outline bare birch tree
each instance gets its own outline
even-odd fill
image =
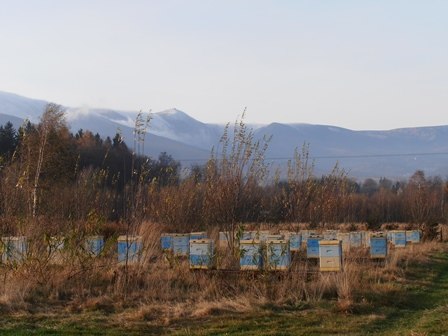
[[[38,126],[38,138],[39,142],[37,159],[33,185],[32,190],[32,214],[33,218],[36,217],[38,208],[38,192],[41,173],[45,158],[46,149],[49,135],[51,131],[57,131],[66,126],[65,119],[65,111],[61,106],[50,102],[46,107]]]

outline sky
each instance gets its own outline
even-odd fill
[[[440,125],[448,125],[448,1],[440,0],[271,0],[177,0],[0,0],[0,90],[74,107],[82,106],[156,112],[175,107],[203,122],[214,123],[232,122],[247,107],[246,121],[253,123],[285,122],[335,125],[358,130]]]

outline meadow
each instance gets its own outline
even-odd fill
[[[141,232],[144,239],[144,258],[137,263],[127,265],[116,262],[116,244],[106,244],[103,254],[93,257],[80,244],[77,252],[66,250],[63,259],[46,259],[30,246],[30,252],[22,262],[3,264],[0,269],[1,283],[0,288],[1,334],[126,334],[223,335],[267,335],[352,334],[417,335],[442,334],[448,330],[447,306],[448,278],[448,248],[445,242],[429,241],[409,245],[405,248],[392,248],[384,261],[370,260],[365,248],[352,249],[344,254],[344,269],[340,272],[319,272],[316,263],[306,260],[301,252],[293,258],[292,267],[287,271],[258,271],[190,270],[188,260],[184,258],[168,259],[160,247],[160,230],[155,224],[145,223],[147,228]]]

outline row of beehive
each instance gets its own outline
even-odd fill
[[[257,239],[248,239],[239,241],[240,263],[241,270],[259,270],[264,268],[270,270],[288,270],[291,264],[291,253],[293,249],[289,237],[285,240],[275,236],[274,239],[261,240]],[[198,239],[191,239],[199,237],[189,234],[164,234],[162,237],[162,246],[164,250],[179,256],[189,256],[190,268],[204,269],[213,268],[215,266],[215,256],[214,241],[206,238]],[[342,251],[342,242],[338,240],[323,240],[318,236],[308,236],[306,244],[307,258],[312,259],[319,259],[321,271],[338,271],[342,269],[343,252]],[[371,236],[371,258],[385,258],[387,255],[387,241],[385,236],[381,234],[377,234]],[[296,251],[300,249],[301,244],[300,235],[294,234],[294,242]]]
[[[288,269],[291,262],[291,256],[288,240],[268,240],[262,243],[251,240],[242,240],[239,246],[240,250],[240,266],[242,270],[255,269],[260,269],[264,264],[267,269]],[[178,256],[186,256],[189,260],[190,269],[211,269],[216,267],[216,254],[214,241],[208,238],[194,239],[190,239],[189,234],[177,234],[173,235],[163,235],[163,249]]]
[[[383,232],[377,233],[353,232],[349,233],[327,232],[322,236],[317,235],[308,231],[296,233],[290,232],[283,232],[279,235],[274,235],[266,231],[251,231],[240,234],[241,240],[235,239],[231,240],[231,235],[227,232],[219,232],[219,247],[228,247],[232,240],[240,250],[240,269],[260,269],[264,267],[268,269],[288,269],[291,262],[291,252],[298,252],[304,245],[306,248],[307,258],[311,259],[315,258],[320,260],[320,270],[340,270],[342,266],[342,254],[344,243],[350,246],[360,247],[366,245],[370,248],[370,258],[385,258],[388,253],[388,242],[387,237],[397,246],[403,245],[402,238],[404,234],[404,244],[406,244],[406,237],[412,242],[420,242],[420,231],[397,231],[389,232],[387,236]],[[215,254],[213,240],[207,238],[205,231],[187,234],[163,234],[161,238],[162,249],[179,256],[189,256],[191,268],[209,268],[214,266]]]
[[[286,240],[267,241],[265,242],[258,240],[245,240],[240,242],[240,254],[241,252],[240,265],[241,269],[259,269],[263,268],[263,260],[267,261],[266,269],[285,270],[289,268],[291,263],[291,255],[290,242]],[[308,259],[319,259],[319,266],[321,271],[338,271],[342,270],[343,264],[343,254],[342,241],[337,239],[325,240],[317,236],[308,236],[306,244],[306,254]],[[371,234],[370,241],[370,257],[373,259],[382,259],[386,258],[388,251],[387,237],[383,233]],[[266,253],[262,253],[264,245],[266,248]]]
[[[284,231],[281,235],[273,235],[265,232],[261,234],[257,233],[262,243],[268,242],[266,252],[266,264],[271,268],[282,268],[289,263],[291,252],[301,250],[302,240],[306,241],[307,258],[319,258],[319,241],[328,237],[313,236],[310,232],[293,233]],[[189,234],[166,234],[162,236],[162,248],[171,250],[178,255],[190,255],[190,262],[192,267],[205,268],[209,267],[213,264],[214,248],[214,242],[206,239],[206,232],[198,232]],[[15,262],[23,260],[27,253],[27,243],[25,237],[2,237],[0,248],[2,262]],[[142,246],[141,237],[135,236],[119,236],[118,241],[118,261],[131,263],[139,260],[142,253]],[[369,245],[371,245],[371,256],[375,258],[384,258],[387,254],[387,242],[381,237],[377,237],[373,240],[369,234]],[[244,268],[254,248],[249,246],[257,239],[252,238],[253,233],[243,233],[244,240],[240,241],[241,251],[241,264]],[[100,236],[86,237],[85,248],[87,252],[95,256],[100,254],[104,247],[104,239]],[[392,231],[387,234],[388,238],[397,246],[401,244],[406,244],[406,237],[413,237],[401,231]],[[63,251],[65,242],[63,238],[51,237],[48,243],[49,248],[58,252]],[[349,239],[356,242],[359,238],[357,233],[352,233],[348,235],[357,239]],[[418,231],[410,231],[415,234],[413,239],[420,237]],[[220,233],[220,239],[223,234],[227,242],[229,235],[225,233]],[[335,237],[339,238],[337,232]],[[370,241],[375,241],[372,245]],[[189,251],[197,251],[192,253]]]
[[[265,241],[257,240],[248,240],[240,241],[240,268],[243,270],[258,270],[262,269],[273,270],[288,270],[291,265],[291,259],[290,240],[269,240]],[[340,241],[336,240],[314,240],[313,237],[309,237],[307,243],[308,256],[308,258],[319,258],[320,271],[338,271],[342,270],[342,246]],[[317,255],[314,255],[314,252],[315,242],[317,243]]]
[[[28,245],[26,237],[22,236],[16,237],[10,236],[12,237],[2,237],[0,247],[1,259],[2,263],[19,263],[26,259],[28,252]],[[142,252],[142,240],[140,236],[123,235],[117,238],[117,248],[118,262],[121,263],[134,263],[140,259]],[[101,236],[88,236],[84,242],[85,244],[84,249],[87,254],[94,256],[98,256],[104,251],[104,238]],[[49,254],[50,254],[57,259],[62,257],[66,249],[66,239],[62,237],[50,237],[47,241],[47,247]]]
[[[324,240],[341,240],[344,252],[351,248],[370,247],[371,236],[376,234],[375,232],[361,231],[344,233],[333,230],[324,231],[321,235],[314,231],[303,230],[305,231],[295,232],[280,231],[280,235],[273,235],[266,231],[252,231],[244,232],[239,240],[237,236],[232,240],[236,247],[240,240],[256,240],[264,241],[268,239],[289,239],[291,244],[291,251],[298,251],[302,247],[307,247],[308,237]],[[403,247],[410,243],[419,243],[421,235],[420,230],[405,231],[396,230],[387,232],[388,241],[395,247]],[[231,235],[227,232],[219,232],[219,246],[222,247],[230,246],[231,242]],[[314,243],[314,249],[316,255],[317,253],[317,243]]]
[[[313,231],[309,231],[305,230],[297,233],[293,232],[280,231],[280,234],[272,234],[267,231],[249,231],[241,233],[239,239],[236,233],[233,242],[236,247],[241,240],[257,240],[264,241],[268,240],[289,239],[291,244],[291,251],[298,251],[301,247],[306,245],[309,236],[314,237],[318,237],[324,240],[341,240],[343,245],[344,250],[350,247],[370,247],[370,237],[376,233],[372,232],[358,232],[342,233],[335,231],[327,231],[322,234],[318,234]],[[198,232],[188,234],[162,234],[162,249],[169,249],[172,243],[173,236],[174,238],[174,251],[179,254],[186,254],[188,249],[188,241],[192,239],[207,238],[206,232]],[[396,230],[387,232],[388,240],[397,247],[404,246],[408,243],[418,243],[420,240],[420,233],[418,230],[408,231],[400,231]],[[218,247],[225,247],[230,246],[231,242],[231,234],[227,232],[220,232]]]
[[[216,267],[216,260],[215,245],[213,239],[208,239],[206,232],[194,232],[196,233],[172,234],[162,234],[161,239],[161,245],[163,250],[177,256],[188,256],[191,269],[207,269]],[[241,269],[251,269],[251,265],[261,263],[265,260],[268,267],[272,269],[282,269],[289,267],[291,258],[290,255],[290,247],[289,240],[280,240],[278,236],[272,235],[265,240],[263,246],[266,249],[258,249],[259,244],[254,243],[254,240],[241,240],[239,245],[240,247],[240,263]],[[262,251],[267,255],[263,258]],[[246,234],[245,238],[249,238]]]

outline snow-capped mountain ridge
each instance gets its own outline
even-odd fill
[[[6,115],[11,115],[11,116],[23,119],[27,119],[33,122],[38,122],[40,116],[47,102],[43,100],[34,99],[28,98],[12,93],[4,92],[0,91],[0,113]]]
[[[382,177],[399,178],[412,175],[417,169],[422,169],[429,175],[439,175],[444,177],[448,175],[448,155],[442,153],[448,153],[448,126],[403,128],[385,131],[355,131],[331,125],[316,125],[300,123],[287,124],[274,122],[268,125],[246,125],[253,130],[255,139],[261,139],[265,136],[272,136],[266,157],[274,159],[273,163],[285,166],[287,160],[282,161],[278,158],[293,158],[295,149],[300,149],[305,144],[309,144],[310,156],[315,158],[316,173],[326,173],[339,161],[339,166],[347,170],[351,176],[359,178],[370,177]],[[223,133],[225,125],[209,124],[198,121],[176,107],[167,110],[150,114],[151,119],[147,131],[147,155],[156,156],[163,150],[187,165],[193,163],[204,163],[210,156],[211,148],[219,148],[219,141]],[[127,143],[133,144],[135,121],[138,112],[80,107],[67,109],[67,121],[74,134],[80,129],[89,130],[100,135],[113,137],[118,130],[122,133]],[[13,120],[15,127],[26,118],[38,123],[47,101],[32,99],[0,91],[0,123],[4,124],[7,120]],[[426,155],[406,155],[413,153],[423,153]],[[234,124],[230,123],[230,132]],[[142,114],[147,117],[147,113]]]

